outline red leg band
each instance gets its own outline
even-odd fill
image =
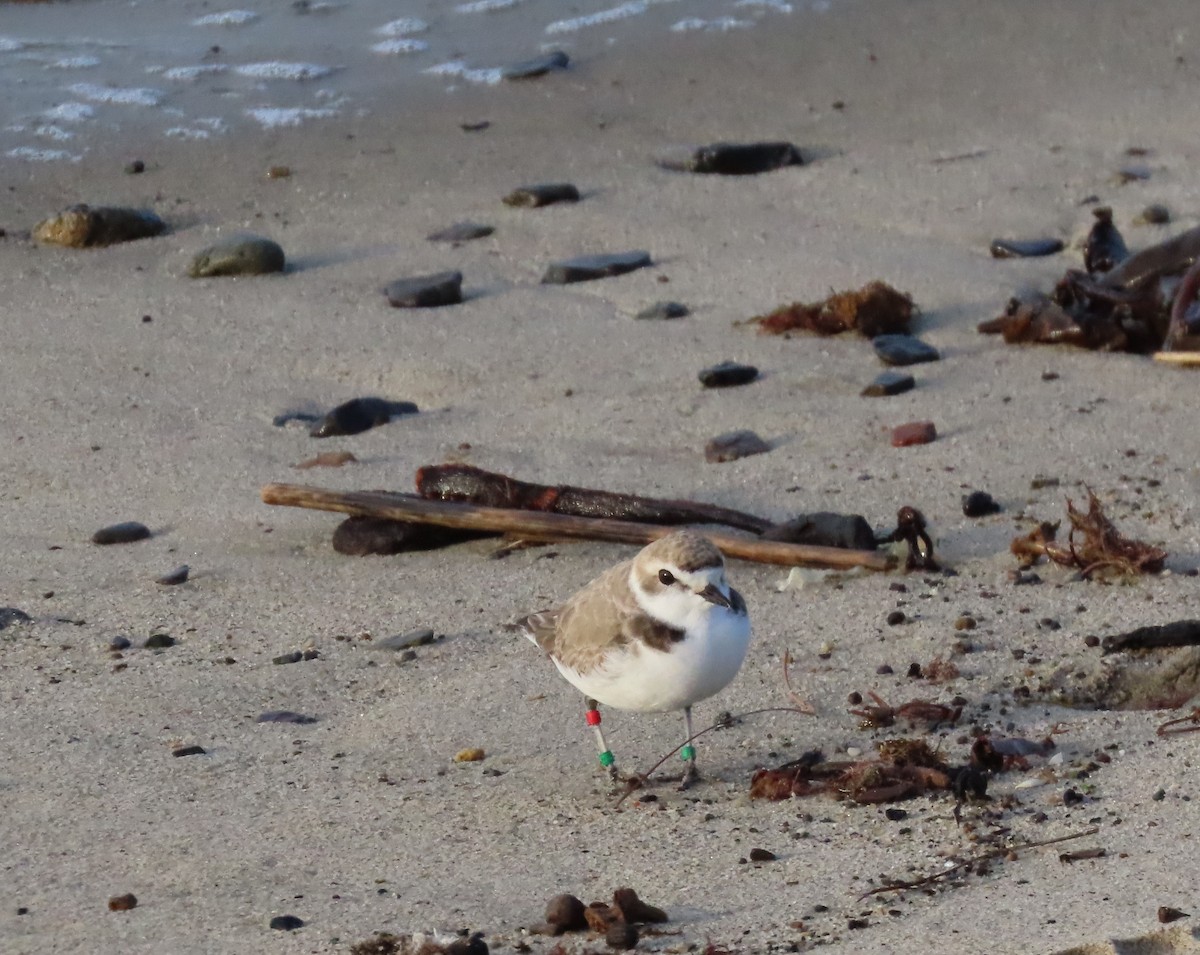
[[[591,709],[586,711],[586,721],[589,726],[598,726],[601,722],[601,715],[598,709]]]

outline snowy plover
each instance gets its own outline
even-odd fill
[[[527,637],[547,653],[563,676],[586,696],[586,722],[595,729],[600,761],[616,779],[615,760],[603,737],[598,703],[636,712],[684,711],[687,736],[680,754],[687,764],[681,786],[686,786],[696,777],[691,705],[717,693],[732,681],[743,663],[752,632],[744,599],[727,583],[723,554],[710,540],[690,531],[678,531],[651,543],[634,557],[611,568],[558,607],[525,617],[517,623]]]

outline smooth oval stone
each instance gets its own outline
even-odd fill
[[[254,275],[281,272],[285,269],[285,256],[282,247],[272,240],[261,237],[250,236],[230,239],[205,248],[194,257],[187,270],[189,276],[195,278],[225,276]]]
[[[726,361],[702,370],[699,374],[699,379],[705,388],[719,388],[743,385],[754,381],[758,376],[758,370],[755,366],[746,365],[730,361]]]
[[[771,446],[753,431],[744,429],[724,433],[709,440],[705,447],[705,460],[711,463],[719,463],[731,461],[750,456],[765,453],[771,450]]]
[[[77,204],[39,223],[33,230],[33,237],[36,242],[79,248],[105,246],[160,235],[166,228],[166,223],[150,210],[121,207],[92,207],[86,204]]]
[[[554,183],[519,187],[503,198],[505,204],[516,207],[534,208],[562,202],[577,202],[581,198],[577,187],[569,183]]]
[[[172,757],[184,757],[194,755],[203,755],[207,752],[202,746],[196,745],[175,748],[172,752]]]
[[[1171,215],[1169,209],[1165,205],[1159,204],[1152,204],[1146,206],[1136,218],[1135,222],[1142,224],[1167,224],[1171,219]]]
[[[368,649],[379,651],[400,651],[430,644],[435,641],[435,633],[432,629],[423,628],[396,635],[372,642]]]
[[[153,650],[173,647],[176,643],[175,638],[165,633],[156,633],[147,638],[143,645],[144,648]]]
[[[541,284],[568,284],[624,274],[651,265],[652,261],[649,252],[638,250],[621,253],[579,256],[575,258],[552,263],[548,267],[541,280]]]
[[[877,547],[875,535],[870,525],[863,516],[842,514],[831,512],[816,512],[808,514],[802,514],[784,523],[770,528],[761,535],[762,539],[783,542],[864,550],[873,550]]]
[[[294,931],[304,926],[305,922],[297,916],[291,915],[274,916],[270,921],[268,926],[272,929],[284,931]]]
[[[993,514],[1001,512],[1001,507],[989,493],[976,490],[962,497],[962,509],[965,516],[974,518]]]
[[[122,635],[117,635],[110,640],[108,646],[110,650],[121,651],[129,648],[133,644],[129,638]]]
[[[466,221],[462,221],[428,235],[427,240],[433,242],[448,242],[453,243],[469,241],[489,236],[495,231],[493,226]]]
[[[462,303],[462,273],[457,271],[449,271],[428,275],[396,280],[385,287],[384,292],[391,306],[401,308],[428,308]]]
[[[670,320],[687,316],[690,311],[686,305],[673,301],[660,301],[641,310],[635,317],[641,320]]]
[[[148,527],[140,522],[128,521],[107,526],[96,531],[92,536],[92,542],[99,545],[107,545],[133,542],[150,537],[151,533]]]
[[[405,401],[391,401],[376,397],[360,397],[348,401],[332,409],[313,426],[309,433],[313,437],[319,438],[354,435],[391,421],[394,417],[418,413],[418,408],[414,403]]]
[[[668,156],[661,157],[658,164],[664,168],[701,174],[734,175],[749,175],[762,173],[793,165],[801,165],[804,161],[799,149],[789,142],[778,142],[736,143],[721,142],[697,148],[683,158]]]
[[[892,446],[897,448],[930,443],[936,439],[936,428],[932,421],[918,421],[904,424],[893,429],[891,437]]]
[[[995,258],[1016,258],[1048,256],[1062,251],[1064,245],[1061,240],[1054,238],[1042,238],[1044,239],[1020,240],[998,239],[993,240],[990,245],[990,253]]]
[[[867,386],[862,390],[861,395],[871,397],[894,396],[905,392],[915,387],[915,381],[912,375],[892,370],[888,370],[881,373]]]
[[[168,573],[156,578],[155,582],[159,584],[168,586],[181,584],[187,581],[190,573],[190,568],[186,563],[177,567]]]
[[[502,69],[501,73],[502,79],[515,80],[539,77],[553,71],[567,69],[569,62],[569,56],[561,50],[555,50],[540,56],[516,63]]]
[[[10,626],[31,622],[31,617],[26,613],[18,608],[10,607],[0,607],[0,631]]]
[[[940,360],[940,354],[935,348],[913,336],[900,334],[877,335],[871,342],[877,356],[888,365],[903,366]]]
[[[285,723],[301,725],[309,725],[317,722],[317,718],[296,712],[284,710],[262,712],[256,719],[256,723]]]
[[[287,665],[301,662],[304,658],[304,654],[298,650],[283,654],[272,658],[272,664],[277,665]]]

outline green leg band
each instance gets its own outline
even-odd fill
[[[607,767],[605,768],[612,766],[615,761],[615,758],[613,754],[609,749],[599,754],[599,760],[602,766]]]
[[[680,751],[680,759],[686,761],[691,761],[695,759],[696,755],[695,748],[689,744],[682,747]]]

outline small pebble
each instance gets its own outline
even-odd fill
[[[895,427],[891,433],[891,443],[893,447],[904,447],[931,443],[937,436],[935,425],[927,420],[917,422],[911,422]]]
[[[293,664],[302,660],[305,657],[301,651],[292,651],[292,652],[274,657],[271,662],[276,665],[282,665]]]
[[[466,221],[457,223],[428,235],[427,240],[433,242],[441,242],[456,243],[474,240],[492,235],[495,231],[493,226]]]
[[[148,637],[144,644],[144,648],[153,650],[170,648],[175,645],[176,641],[173,637],[166,633],[155,633]]]
[[[565,70],[569,64],[569,56],[561,50],[554,50],[543,55],[502,68],[501,77],[507,80],[519,80],[539,77],[551,72]]]
[[[317,718],[296,712],[285,710],[276,710],[262,712],[256,719],[255,723],[283,723],[303,725],[309,725],[317,722]]]
[[[1156,915],[1158,921],[1162,924],[1167,924],[1185,918],[1189,917],[1189,914],[1171,906],[1159,906]]]
[[[462,273],[458,271],[447,271],[439,273],[396,280],[385,287],[384,293],[390,305],[399,308],[430,308],[458,304],[462,302]]]
[[[96,531],[92,536],[92,542],[99,545],[107,545],[133,542],[145,539],[152,535],[147,525],[134,521],[128,521],[106,526]]]
[[[571,894],[561,894],[554,897],[547,903],[545,915],[546,922],[555,929],[554,934],[559,934],[570,931],[580,931],[587,928],[587,922],[584,915],[585,907],[581,900]]]
[[[881,664],[875,671],[877,675],[890,675],[894,674],[894,670],[889,664]]]
[[[888,370],[881,373],[868,385],[861,391],[861,396],[874,397],[894,396],[909,391],[915,387],[915,381],[912,375],[892,370]]]
[[[504,203],[513,207],[536,208],[562,202],[578,202],[581,197],[577,187],[569,183],[552,183],[520,187],[502,198]]]
[[[1061,240],[1054,238],[1041,238],[1043,239],[1022,240],[994,239],[990,245],[991,255],[995,258],[1016,258],[1048,256],[1062,251],[1064,244]]]
[[[286,262],[284,251],[279,244],[267,238],[255,236],[242,236],[228,239],[203,249],[194,256],[186,272],[192,278],[257,275],[283,272]]]
[[[1087,635],[1084,640],[1085,646],[1092,648],[1100,645],[1101,641],[1099,637],[1095,635]]]
[[[424,628],[413,630],[403,634],[392,636],[372,643],[368,649],[382,651],[398,651],[430,644],[435,641],[435,632],[431,629]]]
[[[904,612],[900,610],[894,610],[889,612],[886,618],[886,623],[890,626],[897,626],[906,622],[907,618]]]
[[[305,922],[297,916],[291,915],[274,916],[269,923],[269,928],[282,931],[294,931],[304,926]]]
[[[166,586],[178,585],[187,581],[189,577],[190,569],[188,565],[184,564],[155,579],[155,583]]]
[[[737,430],[714,437],[707,442],[704,451],[706,461],[713,463],[727,462],[754,455],[765,453],[771,450],[771,446],[752,430]]]
[[[184,757],[194,755],[201,755],[206,754],[206,750],[202,747],[198,745],[193,745],[176,748],[172,750],[172,757]]]
[[[290,167],[286,165],[271,165],[267,171],[267,178],[273,180],[290,178],[292,172]]]
[[[790,142],[772,142],[738,143],[721,142],[697,148],[680,156],[676,151],[662,155],[656,163],[663,168],[700,174],[710,174],[736,176],[760,174],[793,165],[802,165],[804,161],[800,150]]]
[[[628,252],[580,256],[570,259],[553,262],[548,266],[541,280],[541,284],[572,284],[577,282],[588,281],[625,274],[652,265],[652,259],[647,251],[635,250]]]
[[[686,317],[689,313],[688,307],[681,303],[673,301],[660,301],[643,309],[634,318],[642,320],[668,320]]]
[[[130,893],[125,894],[111,897],[108,902],[108,907],[110,911],[127,911],[136,907],[139,901],[134,894]]]
[[[113,651],[122,651],[129,648],[132,644],[131,640],[127,636],[119,635],[114,637],[109,641],[108,648]]]
[[[772,851],[756,847],[750,850],[748,859],[752,862],[763,862],[774,861],[778,858]]]
[[[894,807],[890,807],[885,810],[885,817],[891,821],[901,821],[908,818],[908,812],[903,809]]]
[[[10,626],[31,622],[31,617],[26,613],[18,608],[10,607],[0,607],[0,631]]]
[[[720,388],[744,385],[754,381],[758,376],[758,369],[754,366],[741,364],[731,361],[726,361],[699,371],[699,379],[705,388]]]
[[[131,175],[142,174],[146,169],[144,161],[139,159],[135,159],[127,162],[124,166],[124,173]]]
[[[974,618],[968,615],[964,615],[956,619],[954,626],[954,630],[959,631],[972,630],[976,628],[977,622]]]
[[[468,762],[475,762],[482,761],[486,756],[485,750],[481,748],[476,747],[460,750],[454,757],[454,761],[459,763]]]
[[[968,517],[976,518],[1001,512],[1001,507],[989,493],[977,490],[963,496],[961,501],[963,514]]]
[[[1135,224],[1165,224],[1171,221],[1171,215],[1169,210],[1165,205],[1159,204],[1151,204],[1146,206],[1134,220]]]
[[[896,366],[904,366],[940,360],[940,354],[936,349],[914,336],[902,334],[878,335],[872,339],[872,346],[877,356],[886,364]]]
[[[376,397],[360,397],[348,401],[332,409],[310,429],[310,436],[318,438],[355,435],[389,422],[395,417],[419,413],[417,405],[406,401],[391,401]]]
[[[638,930],[633,926],[621,921],[616,921],[609,926],[605,933],[605,942],[611,948],[619,950],[631,950],[637,946],[639,939]]]

